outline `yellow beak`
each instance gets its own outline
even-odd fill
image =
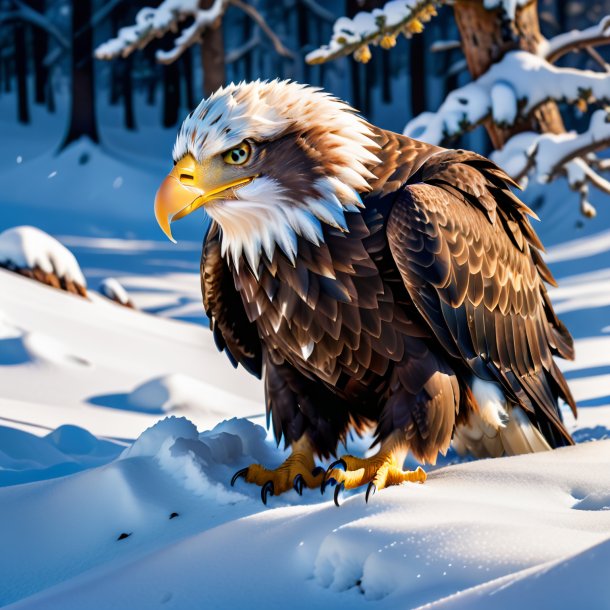
[[[156,194],[154,206],[156,220],[165,234],[172,242],[176,243],[171,232],[171,223],[188,215],[212,200],[227,198],[231,189],[250,183],[256,176],[238,179],[224,184],[208,184],[202,175],[202,168],[190,154],[179,161],[174,168],[161,184]]]

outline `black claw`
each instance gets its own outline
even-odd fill
[[[347,470],[347,465],[345,461],[345,460],[341,459],[341,458],[337,460],[330,464],[326,471],[327,476],[331,471],[339,466],[343,471]]]
[[[340,505],[339,499],[340,495],[344,488],[344,483],[342,482],[336,486],[334,493],[334,502],[337,507],[341,506]]]
[[[272,481],[267,481],[263,486],[261,490],[261,497],[263,504],[267,505],[267,499],[268,495],[274,496],[274,486]]]
[[[302,496],[303,492],[304,482],[304,480],[301,474],[297,474],[293,482],[293,486],[298,495]]]
[[[325,469],[320,466],[316,466],[312,471],[312,476],[316,477],[320,475],[321,474],[325,473]]]
[[[377,490],[376,485],[371,481],[368,486],[367,489],[365,496],[365,500],[368,504],[369,498],[370,495],[371,497],[375,494]]]
[[[324,494],[325,488],[329,485],[333,486],[337,484],[337,481],[333,478],[331,476],[331,478],[323,480],[323,481],[320,488],[321,490],[321,494]]]
[[[231,480],[231,486],[233,487],[236,481],[241,477],[246,477],[248,471],[248,467],[241,469],[234,474]]]

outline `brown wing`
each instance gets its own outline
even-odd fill
[[[255,324],[248,320],[240,294],[236,291],[231,272],[221,255],[218,227],[213,223],[204,244],[201,263],[201,282],[204,307],[219,350],[224,350],[235,367],[238,363],[260,379],[262,374],[262,348]]]
[[[391,251],[411,298],[445,349],[454,357],[466,361],[477,376],[500,382],[509,396],[524,407],[553,446],[573,442],[561,421],[556,398],[561,397],[575,410],[575,405],[566,382],[553,359],[554,355],[573,359],[573,340],[552,309],[544,283],[554,281],[540,254],[541,245],[527,218],[528,208],[513,195],[508,186],[512,181],[505,173],[487,159],[465,151],[446,151],[431,157],[421,170],[421,182],[408,186],[399,194],[388,219],[387,230]]]

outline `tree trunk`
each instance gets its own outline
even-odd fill
[[[310,42],[309,11],[303,2],[297,2],[297,29],[299,50],[306,48]],[[311,67],[307,62],[303,62],[302,68],[303,72],[303,81],[307,83],[310,82],[310,77]]]
[[[163,90],[164,94],[163,101],[163,127],[172,127],[178,123],[180,102],[180,74],[178,65],[174,63],[163,66]]]
[[[27,125],[30,121],[28,97],[27,84],[27,56],[26,51],[27,49],[25,37],[25,25],[21,22],[17,22],[14,26],[15,69],[16,73],[17,83],[18,121]]]
[[[455,0],[454,13],[469,71],[474,79],[486,72],[492,64],[498,62],[507,52],[519,49],[534,53],[543,39],[539,26],[537,0],[533,0],[524,6],[517,9],[515,19],[508,19],[502,9],[488,10],[483,7],[483,0]],[[561,133],[565,130],[559,110],[555,102],[551,101],[542,104],[532,111],[527,118],[508,128],[498,127],[490,118],[484,123],[495,149],[501,149],[508,139],[517,133],[525,131],[534,131],[542,133]]]
[[[194,93],[193,82],[193,58],[191,53],[191,49],[188,49],[183,55],[181,59],[181,63],[184,85],[186,105],[189,110],[194,109],[197,104]]]
[[[136,131],[136,126],[133,99],[133,58],[131,55],[122,60],[123,65],[122,84],[122,92],[124,107],[124,120],[126,129],[132,131]]]
[[[47,91],[48,67],[44,65],[44,60],[47,54],[48,48],[48,34],[41,28],[32,28],[32,46],[35,90],[34,91],[34,100],[36,104],[45,104]],[[44,17],[46,0],[29,0],[28,5]]]
[[[391,104],[392,100],[392,73],[391,75],[392,67],[392,57],[391,53],[385,52],[380,55],[381,61],[380,71],[381,75],[382,91],[382,101],[386,104]]]
[[[427,110],[427,103],[426,86],[428,78],[426,72],[426,56],[427,50],[424,37],[424,32],[413,37],[410,41],[410,88],[411,110],[412,116],[417,116]]]
[[[252,61],[253,49],[243,55],[241,62],[243,69],[243,76],[244,80],[248,81],[252,80]],[[243,30],[242,38],[242,42],[246,43],[251,39],[253,30],[251,17],[243,13],[242,32]]]
[[[200,47],[201,51],[201,61],[203,69],[203,83],[204,95],[208,96],[219,88],[225,84],[225,61],[224,40],[221,19],[215,26],[205,31]],[[200,0],[200,8],[205,9],[209,8],[213,5],[213,0]]]
[[[99,140],[95,112],[93,44],[92,30],[90,26],[91,12],[91,0],[72,0],[71,6],[72,12],[71,101],[70,122],[68,131],[60,150],[84,136],[89,138],[93,142],[98,144]]]

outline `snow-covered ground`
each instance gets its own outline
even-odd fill
[[[291,492],[262,506],[258,489],[240,481],[233,489],[228,483],[234,471],[255,461],[274,466],[284,458],[264,428],[262,384],[218,355],[201,310],[197,264],[204,225],[193,220],[177,226],[178,247],[164,241],[152,217],[153,192],[169,167],[172,134],[143,125],[137,134],[125,134],[107,124],[102,148],[81,141],[59,157],[54,153],[61,131],[42,114],[34,114],[39,136],[6,120],[0,127],[8,138],[0,138],[0,232],[19,223],[36,226],[54,235],[75,254],[87,280],[89,299],[66,294],[0,268],[0,605],[15,608],[73,609],[196,608],[414,608],[429,604],[433,608],[610,608],[607,571],[610,560],[610,207],[606,197],[597,199],[598,217],[579,228],[578,203],[558,187],[538,229],[549,246],[547,257],[561,284],[551,292],[557,309],[577,338],[577,361],[562,364],[581,408],[578,421],[567,420],[579,445],[551,453],[463,463],[451,452],[421,486],[410,485],[382,491],[367,505],[361,492],[347,495],[341,509],[317,491]],[[125,308],[96,293],[105,279],[116,277],[138,309]],[[353,439],[348,449],[363,452],[367,440]]]

